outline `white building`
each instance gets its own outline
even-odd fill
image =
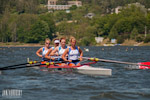
[[[84,16],[92,19],[95,15],[94,13],[93,13],[89,13]]]
[[[143,10],[145,12],[147,10],[144,5],[141,4],[137,2],[135,3],[128,4],[128,6],[127,7],[123,7],[119,6],[116,8],[115,7],[115,12],[117,15],[120,11],[121,13],[121,9],[126,8],[128,8],[132,6],[133,5],[137,7],[140,7],[142,11]],[[113,11],[113,10],[112,9],[112,11]]]
[[[100,43],[103,42],[104,38],[102,37],[95,37],[96,43]]]
[[[115,8],[115,13],[117,14],[121,11],[122,7],[121,6],[117,6],[119,7]]]
[[[76,5],[78,7],[82,6],[82,2],[80,1],[68,1],[68,5],[57,5],[57,0],[48,0],[48,6],[47,4],[48,10],[54,9],[52,10],[66,10],[73,6],[74,5]]]
[[[82,2],[80,1],[68,1],[68,5],[76,5],[78,7],[82,6]]]

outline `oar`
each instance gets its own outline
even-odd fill
[[[0,70],[4,70],[17,69],[30,67],[34,67],[42,65],[48,65],[46,66],[51,65],[53,65],[61,63],[65,63],[66,61],[52,62],[48,62],[41,64],[42,61],[29,61],[28,63],[20,64],[19,64],[16,66],[12,65],[14,66],[8,66],[0,68]],[[30,66],[27,66],[27,64],[30,64]],[[19,67],[17,67],[18,65]],[[20,65],[21,66],[19,66],[19,65]]]
[[[41,63],[43,61],[39,60],[41,61],[35,61],[37,60],[33,61],[28,61],[27,63],[18,64],[14,65],[7,66],[5,67],[1,67],[4,68],[9,68],[13,67],[18,66],[29,64]],[[50,61],[48,60],[43,60],[46,61]],[[29,58],[27,59],[29,60]]]
[[[33,67],[41,65],[42,64],[38,63],[35,65],[35,64],[28,66],[26,65],[18,67],[10,67],[4,68],[0,68],[0,71],[5,70],[20,69],[21,68]],[[28,64],[29,64],[29,63],[28,62]]]
[[[109,60],[96,58],[82,57],[83,59],[87,59],[93,61],[99,62],[103,62],[116,63],[123,64],[136,65],[145,66],[149,66],[150,68],[150,65],[142,64],[138,63],[126,62],[121,61]]]
[[[9,66],[1,68],[0,69],[1,71],[4,70],[19,69],[22,68],[34,67],[42,65],[45,65],[49,63],[48,62],[43,64],[41,64],[42,61],[37,62],[35,61],[29,61],[29,63],[27,63],[24,65],[17,67],[15,66],[11,67],[13,66],[7,67]],[[56,64],[52,62],[50,63],[49,64],[54,64]],[[28,67],[27,64],[30,64]],[[59,61],[59,63],[60,63],[60,62]]]
[[[9,66],[3,67],[1,68],[6,68],[18,66],[29,64],[41,62],[42,61],[29,61],[29,62],[21,64],[11,65]]]
[[[1,71],[4,70],[19,69],[21,68],[34,67],[42,65],[46,65],[49,66],[50,65],[54,65],[55,66],[57,64],[62,63],[66,63],[67,61],[51,62],[48,62],[41,64],[42,61],[38,62],[32,61],[28,61],[30,62],[26,64],[30,64],[30,66],[24,65],[25,66],[13,67],[7,67],[9,66],[1,68],[0,69]],[[59,66],[57,67],[51,67],[54,68],[63,68],[63,66]],[[80,60],[74,60],[71,62],[75,62]]]

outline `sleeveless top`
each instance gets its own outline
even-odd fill
[[[59,46],[58,51],[58,53],[60,56],[61,57],[66,49],[67,49],[67,47],[66,45],[64,50],[61,46]]]
[[[58,56],[50,56],[53,58],[58,58]],[[53,51],[55,48],[55,47],[51,47]],[[54,53],[57,54],[59,52]]]
[[[79,55],[79,51],[77,46],[76,45],[75,50],[71,50],[71,47],[69,47],[68,58],[68,60],[78,60]]]
[[[55,47],[51,47],[53,51],[55,48]]]
[[[47,60],[45,57],[45,56],[49,49],[45,50],[45,47],[43,47],[42,52],[42,60]]]

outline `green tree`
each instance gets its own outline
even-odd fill
[[[28,34],[29,34],[31,30],[31,26],[37,22],[38,18],[38,16],[33,14],[22,14],[17,17],[17,22],[16,20],[17,24],[17,41],[22,42],[28,41],[27,40]]]
[[[96,32],[95,27],[89,26],[88,26],[85,31],[83,35],[85,36],[79,38],[81,38],[80,44],[86,46],[92,45],[96,44],[95,37],[96,36]]]
[[[131,33],[130,38],[132,39],[136,39],[138,35],[138,30],[135,28],[134,28]]]
[[[117,43],[120,44],[124,42],[124,38],[123,37],[119,35],[117,38]]]
[[[73,25],[75,24],[71,23],[68,23],[65,21],[61,22],[57,27],[57,31],[62,35],[64,35],[68,37],[74,34],[75,33],[74,28],[75,27],[77,27]]]
[[[49,30],[48,37],[52,39],[53,38],[52,34],[55,35],[54,33],[56,32],[56,28],[53,15],[49,13],[45,13],[47,14],[42,14],[40,15],[40,19],[44,21],[48,24]]]
[[[150,41],[150,35],[149,33],[145,39],[144,38],[144,43],[149,43]]]
[[[33,25],[31,28],[31,30],[27,37],[27,38],[26,42],[31,43],[37,43],[41,42],[45,40],[46,37],[47,39],[49,35],[48,32],[49,34],[49,29],[48,24],[44,21],[39,20],[34,24]]]
[[[147,18],[147,28],[150,33],[150,13],[148,13]]]
[[[9,27],[9,23],[10,19],[9,21],[10,17],[10,11],[9,13],[8,8],[4,13],[0,22],[0,37],[1,35],[0,39],[2,39],[0,41],[3,42],[7,42],[11,41],[10,32]]]
[[[118,33],[115,27],[113,27],[110,32],[109,37],[111,39],[117,39],[118,35]]]
[[[74,4],[71,8],[70,6],[70,10],[76,10],[77,8],[76,4],[75,6]]]

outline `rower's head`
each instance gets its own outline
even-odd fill
[[[60,41],[58,40],[60,39],[54,39],[54,43],[55,47],[59,46]]]
[[[50,45],[51,40],[48,38],[46,38],[45,41],[45,46],[47,47],[51,46]]]
[[[60,39],[61,46],[64,47],[65,47],[66,43],[66,37],[65,39],[64,37]]]
[[[70,40],[71,46],[75,46],[76,44],[76,39],[73,37],[71,37]]]

